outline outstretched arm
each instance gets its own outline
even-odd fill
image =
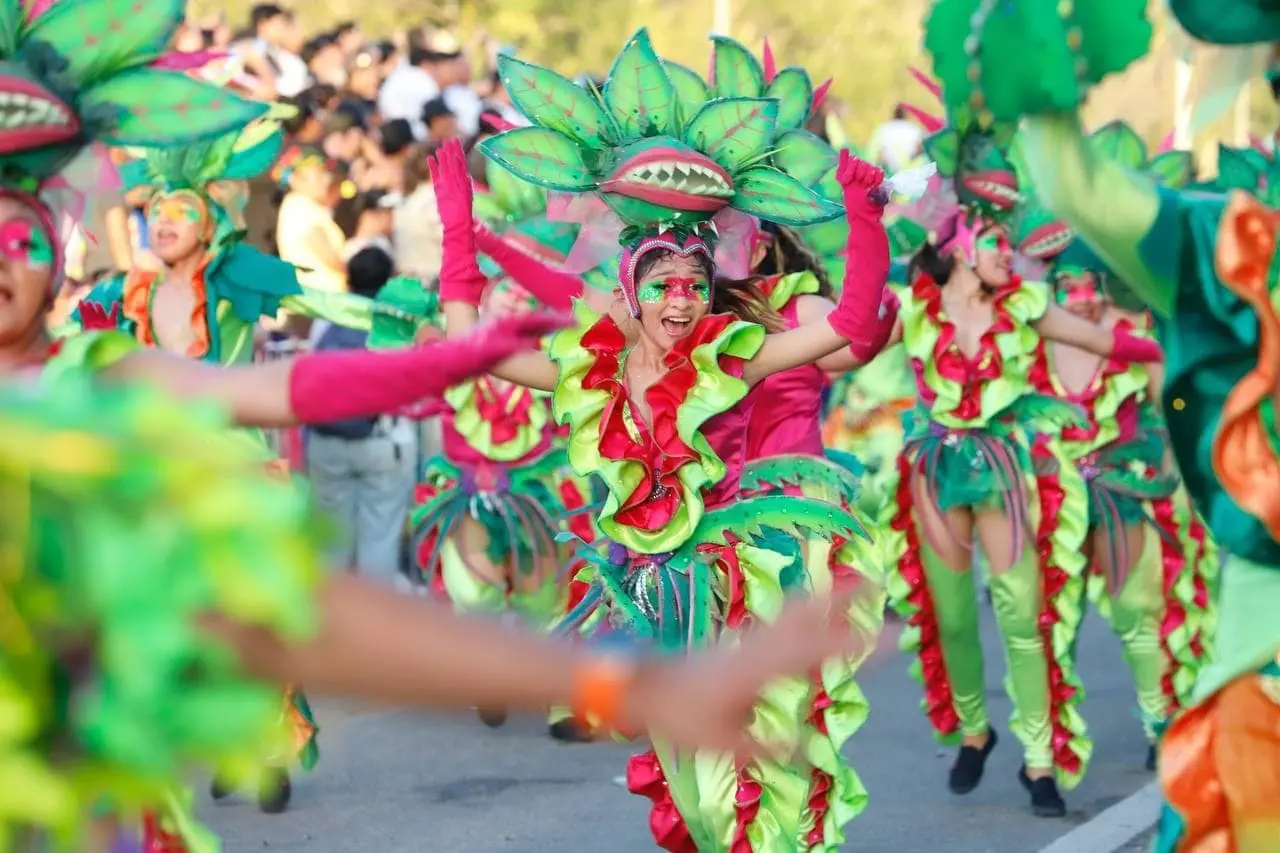
[[[1108,327],[1088,322],[1055,305],[1050,305],[1040,320],[1033,324],[1037,331],[1045,338],[1089,351],[1096,355],[1133,363],[1155,363],[1163,360],[1163,353],[1160,347],[1154,340],[1138,337],[1119,327]]]
[[[476,249],[497,263],[508,277],[527,291],[542,304],[556,311],[567,311],[571,309],[573,300],[581,297],[597,313],[603,314],[612,307],[612,296],[593,290],[586,290],[582,277],[553,268],[515,246],[480,223],[474,225]]]
[[[440,395],[451,386],[488,371],[515,352],[536,347],[542,337],[567,324],[565,318],[551,314],[504,318],[486,325],[461,338],[422,345],[403,351],[377,351],[357,350],[308,353],[291,360],[253,365],[221,367],[178,357],[156,350],[138,350],[103,371],[103,378],[153,383],[180,397],[213,400],[224,406],[238,425],[267,428],[324,422],[389,413]]]
[[[1035,188],[1046,207],[1072,227],[1142,301],[1166,316],[1172,311],[1175,299],[1182,224],[1177,208],[1177,193],[1160,190],[1150,178],[1132,171],[1091,148],[1075,112],[1025,118],[1021,131],[1022,150],[1035,183]]]
[[[881,220],[885,201],[881,187],[884,181],[883,172],[843,150],[837,174],[843,188],[846,214],[850,226],[846,250],[847,263],[840,303],[820,317],[786,332],[768,336],[758,355],[744,366],[744,379],[752,385],[772,374],[817,361],[847,348],[853,367],[868,363],[888,342],[895,324],[898,304],[896,296],[886,286],[890,265],[889,240]]]
[[[446,143],[428,163],[443,228],[442,259],[440,274],[440,293],[447,334],[452,338],[469,334],[479,321],[479,308],[487,282],[477,263],[476,240],[472,210],[473,194],[465,156],[457,140]],[[551,359],[534,348],[493,366],[492,373],[508,381],[539,390],[554,390],[559,371]]]
[[[831,657],[864,654],[875,639],[850,633],[839,602],[812,600],[791,603],[773,624],[747,632],[738,648],[689,657],[641,660],[634,666],[621,664],[569,641],[549,638],[458,615],[438,604],[405,597],[342,574],[330,581],[320,597],[321,625],[319,635],[309,642],[288,644],[267,630],[209,616],[208,630],[233,645],[253,674],[281,682],[304,683],[312,690],[412,705],[455,707],[481,706],[540,711],[553,704],[571,704],[577,711],[602,716],[604,725],[632,731],[652,727],[680,745],[732,750],[750,746],[742,731],[756,697],[766,682],[784,675],[809,671]]]

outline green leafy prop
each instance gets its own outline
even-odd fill
[[[425,287],[419,279],[407,276],[398,276],[389,280],[377,293],[372,306],[372,319],[367,345],[369,349],[399,349],[411,346],[425,325],[441,326],[438,293]]]
[[[578,193],[596,192],[625,224],[647,229],[708,221],[719,209],[730,207],[763,219],[797,227],[841,217],[842,206],[812,191],[768,162],[780,135],[799,125],[796,92],[804,92],[804,81],[791,72],[774,89],[765,87],[762,70],[727,41],[717,40],[717,86],[709,87],[692,72],[658,57],[644,28],[632,37],[616,59],[602,91],[585,88],[549,70],[508,56],[498,57],[499,73],[515,105],[534,125],[489,138],[480,144],[484,154],[517,176],[550,190]]]
[[[186,74],[152,67],[165,53],[186,13],[184,0],[60,0],[26,21],[26,6],[11,0],[0,5],[0,92],[3,96],[0,149],[5,151],[0,178],[10,185],[26,186],[57,174],[86,144],[96,141],[113,145],[163,148],[214,139],[244,126],[267,111],[267,107]]]
[[[933,58],[935,76],[941,82],[947,109],[970,108],[981,127],[989,127],[993,121],[1015,123],[1024,115],[1052,111],[1073,110],[1083,102],[1089,88],[1111,73],[1119,72],[1146,53],[1152,36],[1147,0],[940,0],[934,4],[925,25],[924,46]]]
[[[1115,120],[1099,128],[1090,135],[1089,143],[1095,151],[1131,169],[1148,174],[1159,184],[1175,189],[1185,188],[1194,178],[1194,159],[1191,152],[1175,150],[1166,151],[1149,158],[1146,144],[1136,131],[1123,121]]]
[[[4,780],[4,808],[0,808],[0,849],[7,850],[32,825],[49,831],[57,841],[47,849],[77,849],[93,808],[103,802],[125,811],[165,806],[174,784],[192,763],[250,770],[278,743],[279,691],[244,674],[235,653],[202,628],[200,618],[212,612],[298,640],[314,631],[313,594],[320,581],[320,547],[326,532],[311,515],[307,496],[294,483],[266,475],[260,446],[230,429],[221,413],[204,406],[173,403],[145,388],[105,390],[68,376],[35,395],[26,387],[0,391],[0,576],[0,779]]]

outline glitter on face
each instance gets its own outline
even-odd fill
[[[676,276],[669,276],[664,278],[646,283],[639,289],[637,296],[639,303],[656,304],[675,299],[681,298],[709,304],[711,288],[708,282],[700,278]]]

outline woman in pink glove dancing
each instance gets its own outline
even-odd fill
[[[576,472],[597,474],[608,490],[597,522],[606,542],[583,552],[592,570],[592,589],[566,620],[565,631],[594,622],[598,633],[625,635],[666,651],[734,640],[746,627],[774,620],[786,593],[812,591],[792,543],[801,530],[830,539],[860,535],[853,518],[830,503],[782,494],[745,498],[740,491],[754,387],[769,376],[847,349],[858,364],[870,360],[888,338],[895,319],[883,296],[889,265],[888,240],[881,222],[883,174],[845,153],[838,168],[845,209],[766,162],[780,128],[776,101],[717,96],[673,111],[675,83],[642,30],[625,47],[601,96],[547,70],[510,58],[500,59],[500,72],[513,100],[533,124],[482,142],[485,154],[516,175],[554,191],[595,193],[622,222],[620,274],[614,301],[602,315],[580,300],[575,307],[578,325],[555,335],[546,352],[517,354],[494,370],[503,379],[551,392],[555,417],[571,429],[567,453]],[[792,851],[835,848],[843,839],[842,826],[862,807],[863,792],[837,748],[860,717],[846,693],[811,677],[780,680],[762,691],[751,731],[796,749],[794,753],[740,758],[728,753],[683,750],[652,730],[653,749],[631,760],[629,788],[653,800],[651,827],[658,845],[671,851]],[[827,315],[788,331],[769,333],[782,325],[764,299],[727,298],[714,286],[714,216],[729,206],[749,215],[797,226],[847,216],[849,264],[840,304]],[[445,234],[440,290],[450,334],[465,334],[474,323],[485,282],[476,261],[471,185],[462,151],[456,145],[443,148],[432,169]],[[879,589],[851,575],[836,590],[854,587],[873,609]],[[833,662],[852,691],[845,660]]]

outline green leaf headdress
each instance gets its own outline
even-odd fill
[[[474,210],[476,217],[506,241],[523,251],[554,267],[562,267],[572,249],[579,230],[576,224],[554,220],[548,217],[548,197],[544,188],[521,179],[489,160],[486,166],[486,187],[475,195]],[[482,258],[482,271],[491,278],[501,275],[501,270],[487,258]]]
[[[602,90],[581,86],[553,72],[508,56],[498,58],[499,74],[513,102],[534,126],[506,132],[480,143],[486,155],[517,176],[555,192],[596,195],[622,223],[627,252],[622,259],[620,280],[626,293],[638,259],[651,248],[711,256],[708,240],[716,234],[712,218],[726,209],[794,227],[841,217],[843,207],[813,192],[768,162],[779,133],[808,117],[782,112],[782,101],[763,90],[763,69],[758,86],[754,77],[740,78],[741,69],[759,67],[726,63],[715,87],[710,87],[695,73],[658,57],[644,28],[631,38],[616,59]],[[777,90],[803,82],[789,73]],[[750,90],[750,95],[722,94]]]
[[[88,192],[104,185],[104,165],[94,162],[94,168],[68,168],[92,144],[165,147],[210,139],[244,125],[266,111],[266,107],[183,73],[153,67],[163,58],[185,11],[185,0],[8,0],[0,5],[0,193],[18,197],[39,213],[55,245],[54,285],[61,277],[61,221],[64,213],[79,219]]]
[[[149,192],[148,208],[169,199],[184,201],[199,210],[202,222],[208,224],[210,243],[233,238],[244,231],[240,215],[244,194],[237,192],[236,182],[247,181],[268,171],[279,156],[283,145],[283,131],[275,118],[262,118],[245,127],[210,140],[182,146],[133,150],[135,157],[119,167],[126,190],[143,189]]]
[[[438,294],[425,288],[420,280],[407,276],[398,276],[389,280],[377,293],[372,306],[372,320],[367,345],[369,349],[396,349],[412,346],[424,325],[439,325],[439,305]]]
[[[1090,135],[1089,143],[1094,150],[1132,170],[1146,173],[1159,184],[1175,189],[1182,189],[1190,184],[1194,176],[1194,159],[1191,152],[1171,149],[1162,150],[1149,157],[1147,145],[1136,131],[1123,121],[1115,120],[1099,128]]]

